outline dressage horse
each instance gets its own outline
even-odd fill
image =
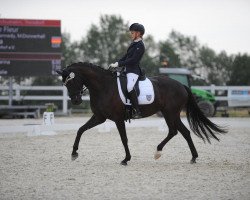
[[[81,136],[85,131],[105,122],[107,118],[114,121],[119,132],[126,154],[125,159],[121,161],[121,165],[127,165],[127,162],[131,159],[125,125],[126,115],[126,109],[118,93],[117,78],[115,74],[98,66],[85,62],[81,62],[77,63],[74,63],[62,70],[58,70],[57,73],[62,76],[63,84],[67,87],[69,95],[73,104],[78,105],[82,103],[83,88],[87,88],[90,96],[90,104],[93,115],[84,125],[79,128],[73,147],[72,155],[72,160],[76,159],[79,156],[77,152]],[[162,150],[169,140],[175,136],[179,131],[188,143],[192,156],[191,163],[195,163],[198,155],[189,131],[182,122],[180,118],[180,112],[185,109],[190,127],[194,134],[201,138],[204,142],[207,141],[210,143],[210,138],[213,138],[219,141],[219,140],[216,134],[221,133],[225,133],[227,131],[212,122],[205,116],[199,108],[189,88],[183,85],[177,81],[163,75],[149,78],[153,85],[155,96],[154,101],[148,105],[140,105],[140,108],[143,118],[153,115],[160,110],[168,126],[169,130],[167,137],[157,146],[157,150],[155,154],[155,159],[158,159],[161,155]]]

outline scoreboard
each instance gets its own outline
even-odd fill
[[[61,45],[62,41],[61,34],[61,20],[37,20],[15,19],[0,19],[0,76],[43,76],[54,75],[56,74],[55,70],[61,69]]]

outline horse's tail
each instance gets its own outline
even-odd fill
[[[205,143],[205,139],[210,143],[211,143],[210,140],[211,137],[219,141],[219,140],[215,134],[224,133],[225,133],[228,131],[223,128],[215,124],[208,119],[203,113],[198,106],[194,97],[190,89],[186,85],[185,88],[188,93],[188,100],[186,105],[186,109],[187,119],[191,129],[194,133],[196,135],[202,139]]]

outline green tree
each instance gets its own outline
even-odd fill
[[[62,65],[66,67],[66,66],[70,65],[70,64],[81,60],[78,59],[82,58],[82,50],[80,50],[78,42],[74,41],[73,43],[71,40],[71,38],[70,34],[65,32],[66,33],[62,33]]]
[[[120,16],[112,15],[102,15],[100,18],[100,22],[99,26],[92,24],[90,29],[87,34],[86,38],[83,38],[80,44],[80,48],[83,52],[84,57],[90,62],[98,64],[102,66],[106,66],[111,63],[118,59],[125,52],[130,40],[128,33],[128,23],[125,23]]]
[[[216,75],[217,75],[218,70],[217,72],[216,68],[216,52],[208,47],[204,46],[203,45],[200,49],[200,54],[201,66],[200,71],[203,70],[202,76],[206,75],[205,76],[204,78],[206,79],[208,83],[213,84],[219,85],[217,83],[218,80]]]
[[[250,56],[249,56],[246,54],[240,55],[242,54],[238,54],[235,58],[232,65],[230,74],[230,78],[228,82],[228,85],[245,85],[250,86]]]
[[[181,66],[181,62],[179,56],[175,51],[176,51],[172,45],[167,39],[165,42],[159,42],[160,59],[160,62],[162,62],[166,60],[168,63],[167,67],[179,67]]]
[[[148,36],[144,38],[145,50],[145,52],[142,59],[141,64],[141,68],[145,70],[147,76],[150,76],[159,74],[158,70],[160,66],[159,60],[154,58],[158,58],[157,44],[155,42],[153,36],[149,35]]]
[[[228,55],[225,51],[221,51],[218,55],[217,53],[216,64],[217,64],[216,67],[217,74],[214,76],[216,76],[218,81],[218,85],[226,85],[229,80],[232,66],[233,64],[233,55]]]
[[[199,48],[200,50],[200,45],[196,37],[195,36],[193,37],[184,36],[184,35],[178,32],[173,30],[169,35],[169,38],[167,39],[167,43],[174,51],[175,56],[179,55],[178,56],[181,66],[183,66],[195,71],[197,71],[198,74],[199,72],[198,68],[199,69],[201,65]],[[175,64],[180,64],[178,63],[177,63]]]
[[[218,54],[212,49],[208,47],[202,46],[200,50],[200,59],[202,64],[200,70],[203,70],[203,74],[207,74],[206,79],[209,84],[222,85],[226,85],[227,81],[229,80],[229,76],[231,68],[233,62],[233,58],[232,56],[228,56],[226,52],[222,51]]]
[[[207,80],[209,84],[222,85],[226,85],[227,81],[229,80],[229,76],[233,60],[232,56],[228,56],[226,52],[224,51],[223,51],[218,54],[217,55],[215,51],[208,47],[203,46],[200,50],[200,59],[202,63],[201,68],[202,69],[204,70],[207,75]]]
[[[201,46],[196,37],[194,36],[186,36],[174,30],[169,34],[169,38],[164,42],[160,42],[159,46],[161,59],[165,58],[169,61],[169,66],[174,67],[174,66],[181,67],[185,67],[189,69],[196,75],[200,75],[208,84],[225,85],[229,79],[229,76],[233,58],[232,56],[228,56],[224,50],[218,54],[212,49],[205,46]]]

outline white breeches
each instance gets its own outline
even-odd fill
[[[131,73],[129,73],[125,76],[127,76],[127,88],[128,92],[131,92],[132,91],[135,84],[139,76],[137,74]]]

